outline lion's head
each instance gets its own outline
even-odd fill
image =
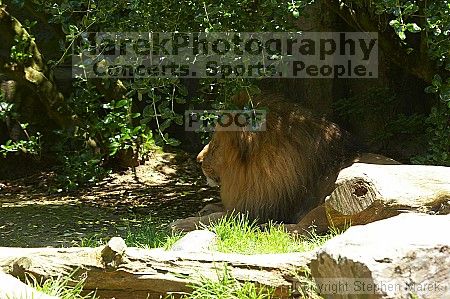
[[[220,182],[220,177],[219,172],[221,168],[221,160],[222,154],[220,151],[224,148],[219,148],[216,142],[212,139],[203,149],[197,156],[197,161],[202,163],[202,170],[207,179],[207,184],[212,187],[218,186]]]
[[[251,218],[266,221],[270,219],[289,223],[296,222],[299,216],[318,205],[330,191],[338,172],[347,153],[346,149],[347,141],[338,127],[332,123],[314,117],[308,112],[293,104],[287,103],[275,95],[253,97],[253,106],[267,108],[266,131],[248,131],[244,130],[226,131],[217,126],[210,142],[199,154],[197,158],[202,164],[202,169],[210,185],[220,184],[221,199],[226,209],[247,213]]]

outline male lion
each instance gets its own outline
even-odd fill
[[[251,219],[256,219],[261,222],[272,220],[287,223],[297,223],[301,216],[322,203],[326,195],[331,192],[339,170],[355,156],[348,134],[338,128],[335,124],[314,116],[309,112],[292,103],[286,103],[279,95],[258,95],[251,98],[254,109],[267,109],[266,131],[251,131],[244,128],[239,130],[227,131],[217,126],[211,140],[198,155],[197,160],[202,163],[202,170],[210,185],[220,184],[221,200],[227,211],[233,210],[248,214]],[[233,98],[238,105],[249,101],[248,95],[244,92]]]

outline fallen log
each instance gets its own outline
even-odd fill
[[[375,221],[392,217],[405,212],[417,212],[431,214],[450,214],[450,167],[418,165],[402,165],[383,157],[376,160],[372,157],[367,164],[359,162],[341,170],[336,181],[334,190],[325,200],[324,204],[312,210],[295,225],[285,225],[288,231],[301,234],[312,226],[319,232],[327,231],[329,227],[345,228],[351,225],[367,224]],[[369,163],[373,160],[375,164]]]
[[[417,212],[435,214],[448,214],[450,210],[450,168],[441,166],[409,165],[381,165],[362,163],[356,163],[341,171],[336,182],[336,188],[325,201],[325,206],[328,222],[337,227],[343,227],[349,224],[365,224],[397,215],[404,212]]]
[[[223,276],[225,269],[229,275],[239,281],[249,281],[261,286],[274,288],[276,297],[287,296],[291,287],[298,283],[298,276],[315,254],[311,252],[307,253],[273,254],[255,255],[227,254],[215,252],[201,253],[190,253],[179,251],[166,251],[162,249],[152,249],[126,248],[122,239],[114,237],[107,246],[92,248],[0,248],[0,270],[19,278],[29,275],[42,279],[72,274],[74,278],[85,276],[84,291],[89,292],[95,290],[101,298],[131,299],[136,298],[159,298],[163,294],[171,293],[178,294],[192,291],[188,285],[197,283],[201,278],[218,279]]]

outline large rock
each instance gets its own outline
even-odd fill
[[[450,215],[429,215],[408,213],[362,226],[355,226],[350,228],[344,233],[327,242],[318,252],[316,258],[311,261],[311,271],[319,289],[324,296],[331,296],[337,298],[450,298],[450,235],[447,231],[450,227]]]
[[[195,230],[188,233],[183,237],[173,244],[171,250],[175,251],[194,252],[207,252],[211,250],[215,246],[217,242],[217,235],[211,231],[205,230]]]

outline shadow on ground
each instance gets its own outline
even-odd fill
[[[166,225],[176,219],[195,215],[205,204],[217,201],[219,197],[217,189],[212,189],[206,186],[201,170],[194,157],[185,153],[155,153],[149,162],[136,168],[137,182],[132,171],[116,173],[95,185],[75,193],[65,194],[53,194],[48,192],[52,174],[40,173],[21,179],[10,181],[6,180],[0,181],[0,246],[34,247],[39,246],[72,246],[79,243],[81,239],[95,235],[105,237],[120,236],[124,237],[128,230],[137,228],[144,222],[150,221],[163,230]]]

